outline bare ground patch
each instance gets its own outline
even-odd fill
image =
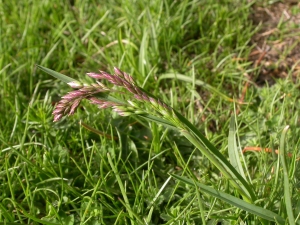
[[[300,74],[300,2],[293,0],[285,0],[284,3],[279,2],[269,5],[265,5],[257,3],[253,7],[253,11],[250,17],[254,24],[255,25],[260,25],[260,30],[253,37],[250,44],[255,46],[250,55],[249,60],[253,62],[253,66],[259,68],[258,74],[253,78],[255,83],[259,86],[265,85],[266,84],[271,85],[275,83],[275,79],[282,78],[286,78],[290,74],[293,81],[297,80]]]

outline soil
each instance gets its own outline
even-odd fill
[[[249,58],[250,61],[253,62],[253,66],[258,69],[258,73],[252,77],[253,81],[259,86],[268,85],[270,86],[274,84],[276,79],[285,78],[290,77],[295,82],[298,78],[300,74],[300,2],[297,0],[286,0],[281,2],[277,2],[269,5],[256,3],[252,8],[252,13],[250,17],[251,20],[255,26],[259,26],[259,30],[253,37],[251,41],[251,46],[254,46]]]

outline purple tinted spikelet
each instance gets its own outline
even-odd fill
[[[119,68],[115,67],[114,68],[115,75],[120,76],[118,77],[124,78],[123,72],[119,69]]]
[[[87,75],[95,79],[104,79],[103,75],[102,74],[92,73],[87,73]]]
[[[115,76],[113,76],[108,79],[110,83],[111,83],[118,86],[122,86],[123,85],[123,81],[122,78]]]
[[[118,86],[122,86],[122,78],[121,78],[117,76],[115,76],[103,71],[100,71],[100,74],[94,73],[87,73],[87,75],[93,78],[97,79],[101,79],[106,80],[110,83]]]
[[[53,122],[56,122],[62,119],[63,115],[64,114],[54,114],[54,118]]]
[[[68,114],[69,116],[74,114],[81,101],[81,99],[76,99],[71,106],[70,110]]]
[[[127,81],[132,84],[136,84],[135,83],[132,77],[126,73],[120,70],[119,68],[115,67],[114,68],[115,75],[117,75],[119,77],[123,78]]]
[[[65,110],[66,106],[62,104],[61,105],[60,103],[56,105],[54,110],[53,111],[52,115],[53,113],[53,115],[63,113]]]
[[[67,114],[70,115],[74,114],[80,103],[82,99],[81,97],[77,97],[79,98],[72,99],[68,98],[63,99],[60,101],[58,103],[55,107],[55,108],[52,114],[54,115],[54,122],[56,122],[60,120],[63,116]],[[68,101],[69,102],[64,101],[67,99]]]
[[[135,84],[133,83],[135,83],[132,77],[133,76],[131,76],[126,73],[124,73],[124,78],[131,83]]]

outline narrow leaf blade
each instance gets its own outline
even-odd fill
[[[36,65],[38,68],[52,76],[58,79],[59,79],[64,82],[67,83],[74,81],[78,81],[74,79],[62,74],[47,68],[39,65]]]
[[[253,214],[270,221],[276,221],[280,224],[285,224],[285,221],[282,217],[275,213],[271,211],[247,202],[241,199],[235,197],[224,192],[216,190],[210,187],[200,183],[184,177],[174,174],[170,174],[171,176],[180,181],[192,186],[195,186],[195,184],[203,191],[213,196],[230,204],[246,211]]]
[[[240,154],[237,147],[235,131],[235,120],[234,116],[232,116],[230,121],[230,125],[228,139],[228,151],[230,162],[232,165],[244,179],[246,179],[244,171],[242,165],[240,161]]]
[[[289,224],[294,225],[295,223],[295,218],[293,212],[293,208],[291,198],[292,200],[291,191],[291,187],[289,179],[288,168],[286,163],[285,154],[285,138],[289,128],[289,126],[287,126],[283,129],[282,134],[280,140],[280,149],[279,153],[282,166],[283,170],[284,182],[284,196],[286,207],[286,209],[289,221]]]
[[[193,78],[186,76],[182,74],[167,73],[165,74],[160,75],[159,80],[159,81],[165,79],[177,79],[182,81],[191,83],[195,82],[196,85],[201,86],[206,89],[215,94],[218,96],[222,97],[223,99],[231,102],[235,102],[235,100],[227,96],[221,92],[217,89],[210,85],[198,79],[194,81]]]

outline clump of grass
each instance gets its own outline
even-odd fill
[[[190,185],[194,184],[210,194],[240,208],[255,214],[265,219],[272,221],[276,220],[282,222],[284,221],[282,217],[273,212],[255,205],[254,203],[257,198],[251,186],[245,178],[244,172],[237,161],[232,156],[236,168],[215,148],[213,144],[208,141],[190,122],[161,100],[148,93],[136,84],[131,76],[117,68],[114,68],[114,75],[103,71],[99,73],[87,73],[87,75],[97,80],[96,83],[88,84],[81,83],[75,80],[70,80],[68,77],[46,68],[39,66],[38,67],[51,75],[67,82],[69,86],[75,89],[64,96],[56,106],[53,112],[55,122],[60,120],[65,115],[73,115],[83,99],[89,100],[92,104],[96,104],[100,109],[107,108],[111,108],[121,116],[128,116],[132,115],[141,116],[146,119],[165,125],[178,131],[184,136],[210,160],[230,182],[233,187],[237,190],[244,200],[239,199],[235,197],[213,189],[198,182],[176,175],[171,175],[175,178]],[[102,84],[105,79],[112,87]],[[123,95],[123,99],[118,98],[115,94]],[[234,138],[231,134],[231,138],[234,144]],[[121,90],[116,89],[116,87],[121,87]],[[124,197],[126,195],[122,187]],[[233,149],[236,148],[233,143]],[[128,201],[126,196],[125,201]]]

